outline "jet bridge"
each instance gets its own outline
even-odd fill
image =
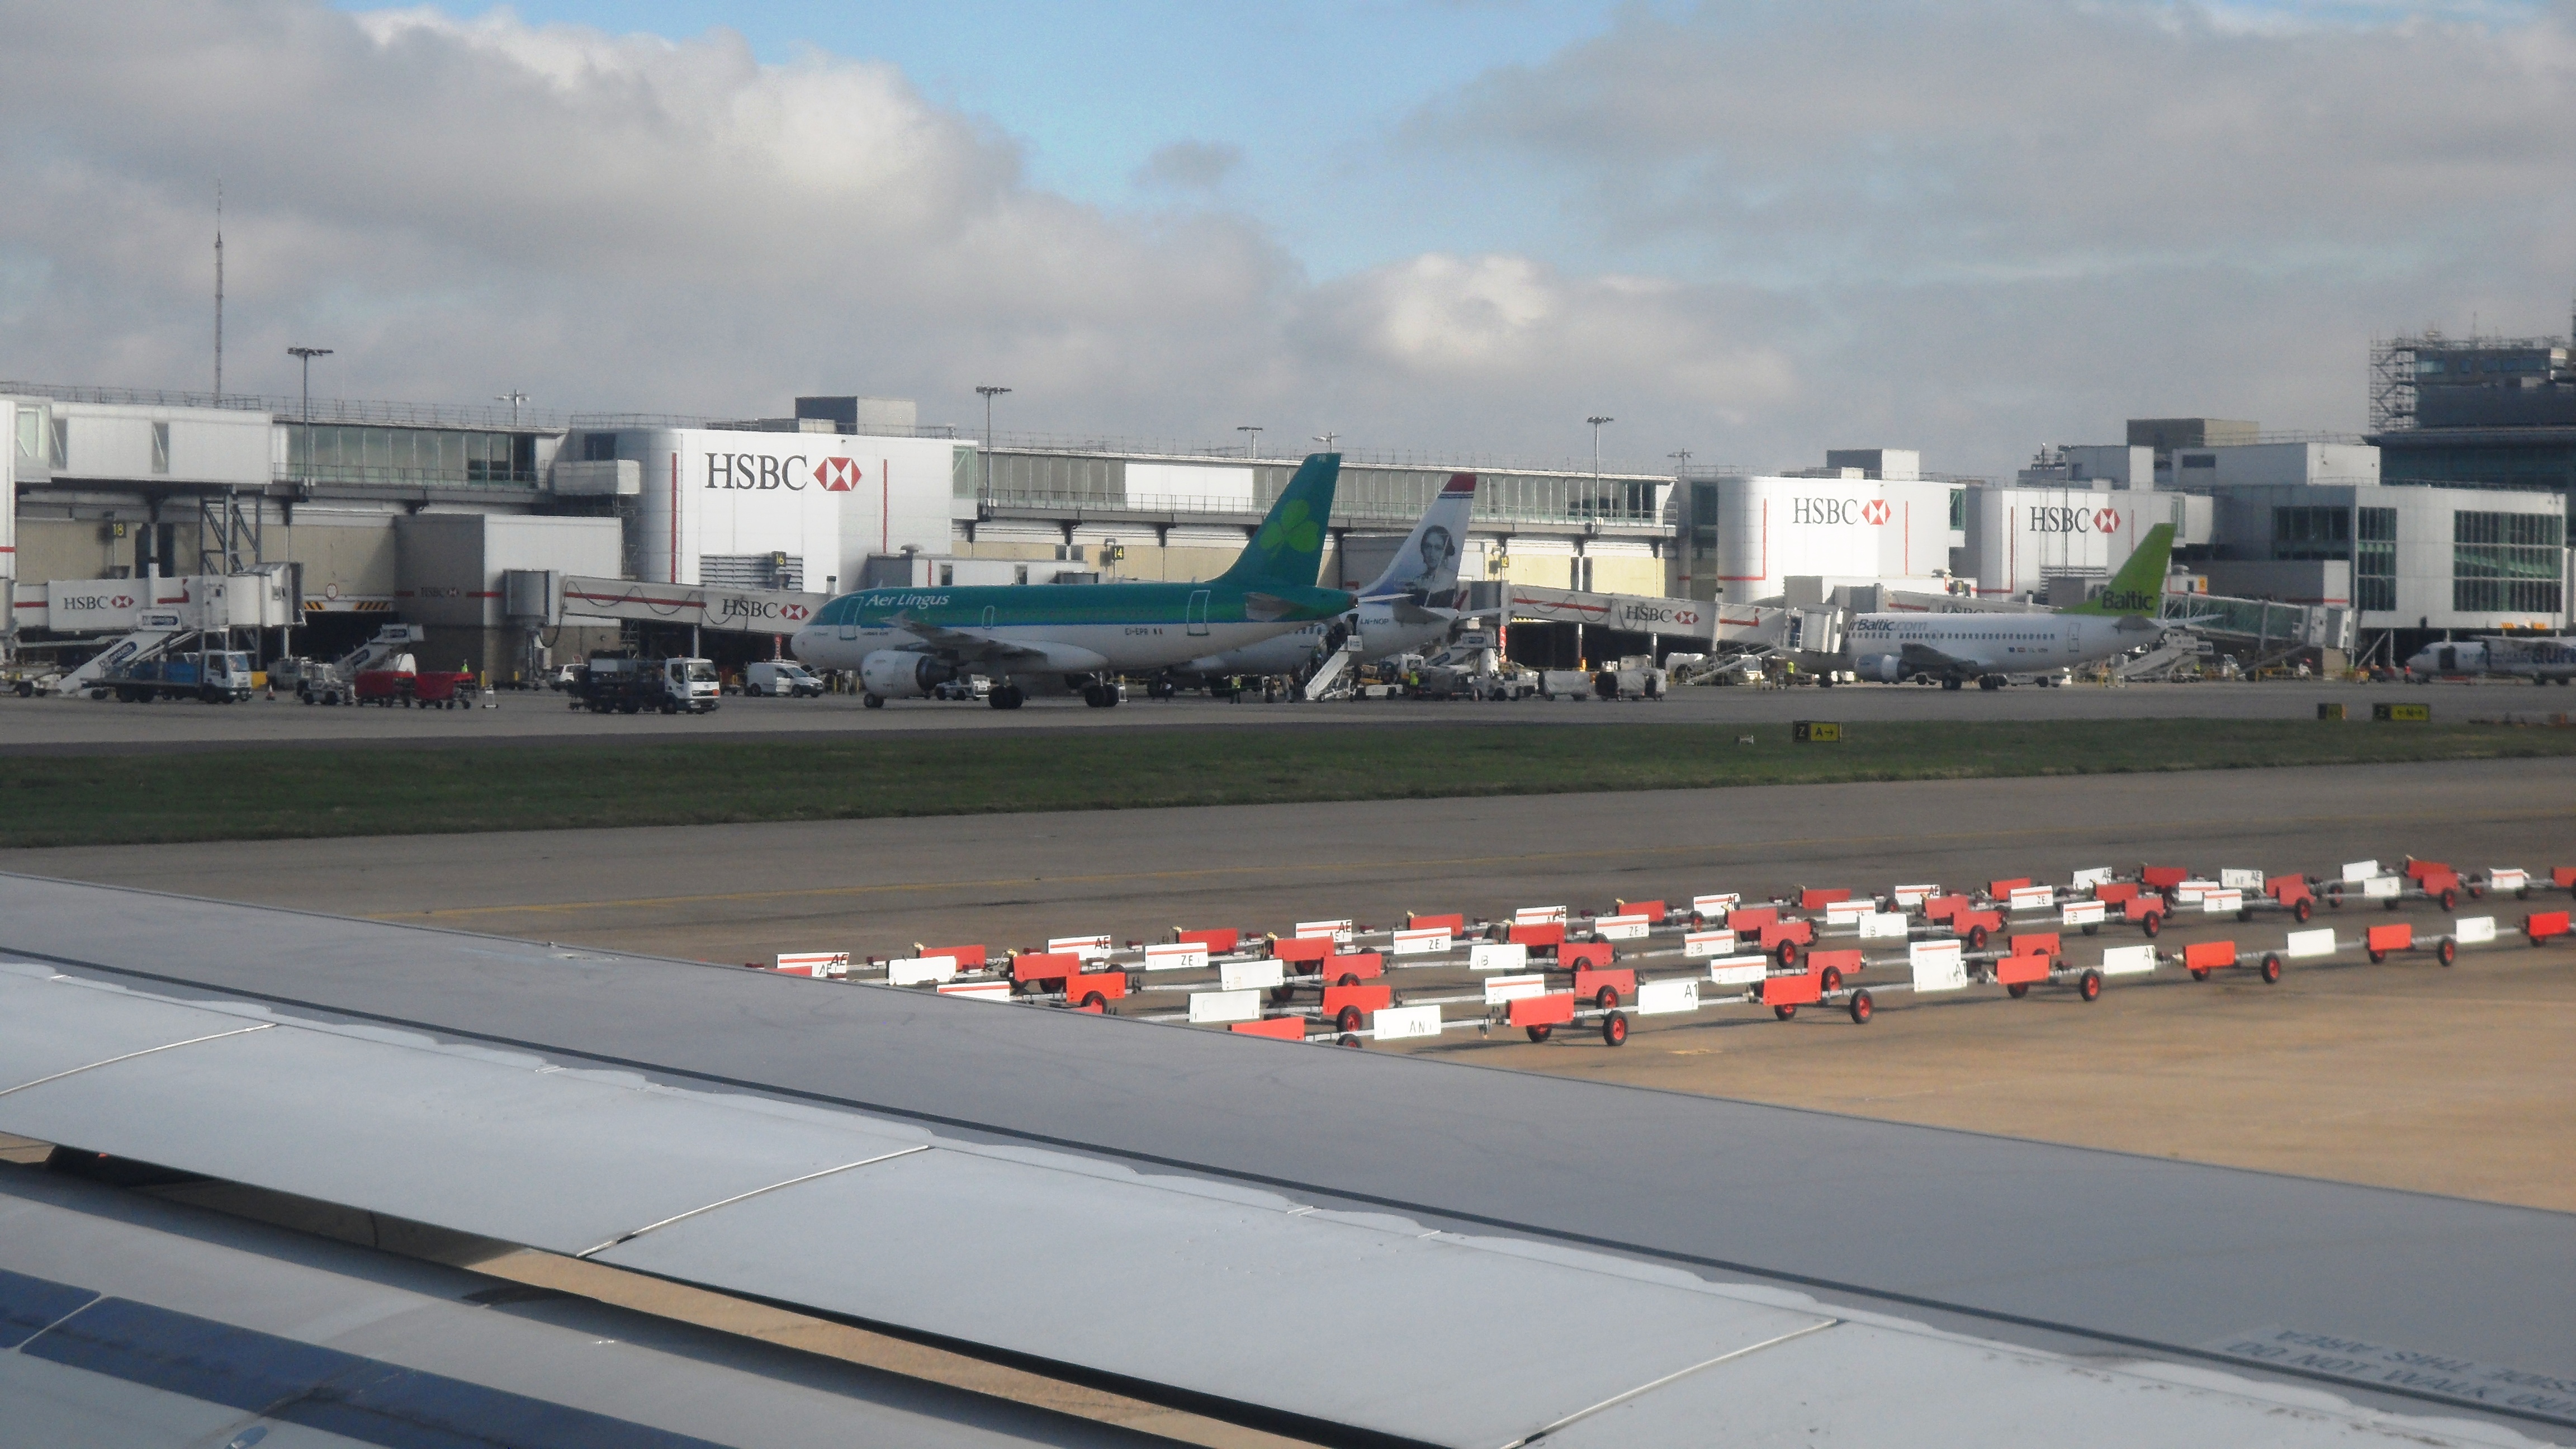
[[[544,622],[549,625],[566,622],[566,617],[616,620],[763,634],[791,634],[814,618],[831,596],[818,593],[656,583],[616,578],[563,575],[559,599]]]

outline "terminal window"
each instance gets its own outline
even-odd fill
[[[2565,521],[2560,515],[2463,511],[2454,515],[2454,610],[2468,612],[2557,613],[2563,605],[2561,578]]]
[[[2362,508],[2355,510],[2358,541],[2352,557],[2356,608],[2366,611],[2393,611],[2396,607],[2396,559],[2397,509],[2391,508]]]

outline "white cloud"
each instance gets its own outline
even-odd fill
[[[33,6],[16,13],[0,143],[0,375],[203,387],[212,181],[227,183],[234,387],[286,391],[290,341],[338,347],[316,382],[355,395],[474,400],[517,385],[551,405],[747,414],[825,389],[921,397],[926,417],[966,421],[976,382],[1011,384],[1005,426],[1209,437],[1258,420],[1285,436],[1332,427],[1362,446],[1574,454],[1587,411],[1615,413],[1614,448],[1643,459],[1680,447],[1761,466],[1815,460],[1825,446],[1924,445],[1936,467],[2003,469],[2038,442],[2109,438],[2123,416],[2208,411],[2292,426],[2357,426],[2366,336],[2476,310],[2550,325],[2576,267],[2576,152],[2561,135],[2576,98],[2576,14],[2563,4],[2526,21],[2265,19],[2109,3],[1739,7],[1672,22],[1641,9],[1543,66],[1497,71],[1417,117],[1390,154],[1428,174],[1418,206],[1473,192],[1482,239],[1319,280],[1257,223],[1223,208],[1133,216],[1076,204],[1028,183],[1016,145],[984,122],[930,103],[892,66],[818,54],[764,66],[735,35],[629,36],[424,9],[350,16],[301,0],[238,0],[134,14],[116,6]],[[1205,190],[1238,158],[1186,142],[1143,173],[1154,184]],[[1570,226],[1618,267],[1571,263],[1541,235]],[[1354,203],[1342,226],[1379,225],[1383,211]]]

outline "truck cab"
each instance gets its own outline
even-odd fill
[[[720,706],[721,679],[711,661],[703,658],[674,657],[662,661],[661,706],[664,712],[711,713]]]

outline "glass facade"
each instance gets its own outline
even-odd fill
[[[2273,512],[2271,555],[2276,560],[2345,559],[2351,557],[2352,511],[2344,507],[2274,507]]]
[[[2462,511],[2454,515],[2454,610],[2469,612],[2556,613],[2562,607],[2565,521],[2554,515]]]
[[[2358,544],[2353,554],[2355,607],[2364,611],[2393,611],[2396,607],[2396,572],[2397,510],[2393,508],[2362,508],[2355,510]]]
[[[287,478],[317,482],[425,486],[533,486],[537,483],[536,434],[327,424],[303,425],[290,419],[280,420],[288,442]]]
[[[1480,480],[1475,512],[1477,519],[1562,522],[1589,520],[1636,524],[1658,523],[1657,490],[1662,480],[1475,470]],[[1001,504],[1085,503],[1113,508],[1127,502],[1125,459],[1112,456],[996,450],[991,459],[991,501]],[[1335,518],[1406,521],[1418,518],[1457,469],[1345,464],[1336,487]],[[1137,507],[1187,510],[1194,501],[1213,512],[1265,511],[1286,487],[1294,468],[1284,464],[1254,463],[1254,500],[1248,511],[1239,500],[1170,498],[1136,499]]]

